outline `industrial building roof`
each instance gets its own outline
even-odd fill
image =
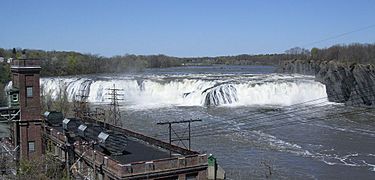
[[[86,142],[95,142],[94,145],[95,149],[99,151],[124,164],[142,161],[152,161],[150,160],[169,158],[169,150],[158,147],[133,137],[126,136],[120,132],[105,129],[103,126],[93,123],[88,122],[84,122],[79,119],[73,118],[65,119],[61,116],[57,114],[59,112],[50,112],[45,114],[47,123],[53,127],[60,132],[67,134],[71,142],[81,141]]]

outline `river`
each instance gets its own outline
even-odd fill
[[[164,140],[167,140],[167,126],[156,126],[157,122],[194,119],[200,118],[203,122],[196,122],[192,124],[192,149],[206,153],[211,153],[217,158],[219,163],[225,170],[229,179],[263,179],[268,177],[274,179],[373,179],[375,175],[375,131],[374,110],[361,107],[349,107],[342,104],[328,102],[325,86],[315,81],[313,76],[279,74],[273,73],[276,68],[268,66],[202,66],[198,67],[183,67],[159,69],[147,69],[144,73],[126,74],[107,74],[80,76],[42,78],[43,93],[56,97],[61,84],[66,85],[70,101],[82,91],[88,96],[88,101],[94,105],[104,105],[109,103],[106,89],[114,86],[124,90],[124,100],[120,102],[124,127],[139,131]],[[174,130],[181,136],[187,136],[186,125],[175,125]],[[177,145],[184,146],[185,142]]]

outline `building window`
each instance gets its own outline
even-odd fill
[[[35,142],[33,141],[29,141],[28,144],[28,148],[29,152],[34,152],[35,150]]]
[[[27,94],[28,99],[29,97],[33,97],[33,88],[32,87],[28,87],[26,88]]]

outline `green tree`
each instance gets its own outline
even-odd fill
[[[313,59],[317,59],[318,57],[318,53],[319,49],[314,47],[314,48],[311,49],[311,58]]]
[[[68,59],[68,73],[71,74],[75,74],[77,73],[76,69],[77,71],[77,60],[76,56],[72,55],[69,55],[67,59]]]
[[[63,81],[60,81],[59,88],[59,90],[57,98],[55,100],[54,105],[54,109],[63,113],[65,117],[69,113],[71,104],[70,104],[68,100],[68,96],[67,87]]]

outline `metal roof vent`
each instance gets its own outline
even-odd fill
[[[84,137],[85,135],[85,130],[87,129],[87,125],[83,124],[81,124],[78,128],[78,132],[79,136]]]
[[[62,113],[61,112],[53,111],[47,111],[42,115],[45,117],[45,121],[48,125],[53,126],[61,126],[62,124],[63,119],[64,121],[64,117]]]
[[[104,144],[105,144],[105,142],[109,136],[109,134],[102,132],[100,132],[99,136],[98,134],[99,143]]]
[[[50,113],[51,112],[47,111],[44,113],[44,117],[47,118]]]
[[[66,118],[63,120],[63,128],[64,130],[68,130],[68,125],[71,120]]]

